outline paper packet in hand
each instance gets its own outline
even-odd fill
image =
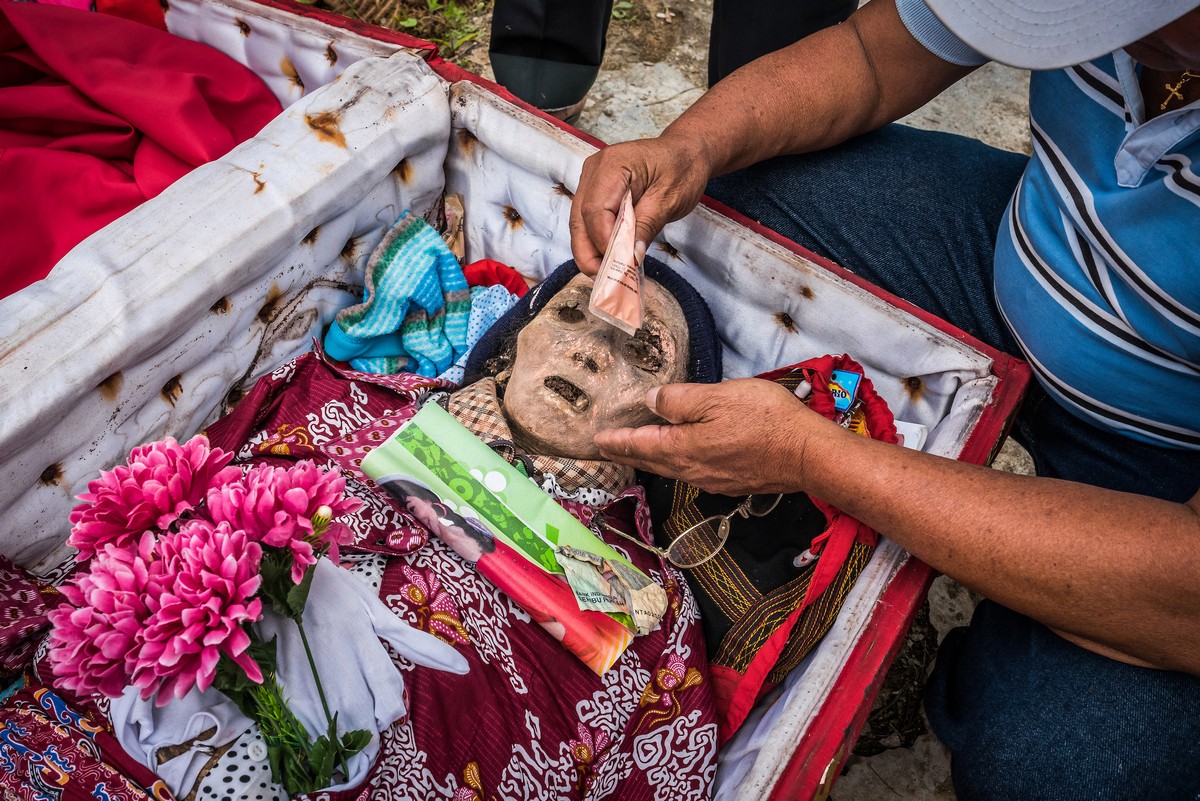
[[[642,325],[644,316],[643,293],[644,276],[639,255],[636,251],[636,234],[633,204],[631,191],[627,190],[622,201],[604,257],[596,276],[589,304],[589,312],[632,336]]]

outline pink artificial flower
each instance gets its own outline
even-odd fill
[[[669,692],[679,687],[685,681],[687,669],[685,660],[678,653],[673,653],[668,656],[665,668],[658,671],[656,677],[656,681],[665,692]]]
[[[88,570],[60,588],[68,602],[49,612],[47,617],[51,623],[49,658],[59,684],[81,695],[99,692],[110,697],[118,697],[130,683],[134,662],[146,621],[152,612],[147,600],[162,594],[162,563],[154,554],[155,538],[148,531],[136,542],[136,547],[120,548],[111,544],[103,547],[90,564]]]
[[[320,537],[314,530],[313,518],[320,512],[330,519],[355,511],[361,507],[362,501],[344,496],[345,480],[337,470],[324,471],[311,461],[303,460],[289,468],[255,465],[242,478],[211,489],[206,500],[209,514],[215,522],[227,522],[231,527],[242,530],[265,546],[289,549],[293,557],[291,576],[294,583],[300,584],[309,565],[315,564],[318,549],[328,548],[331,559],[339,559],[338,546],[350,541],[351,533],[344,525],[328,525]]]
[[[225,468],[234,455],[209,446],[206,436],[197,435],[181,446],[173,437],[136,448],[129,455],[128,464],[116,466],[88,484],[88,492],[78,496],[84,503],[74,508],[70,515],[72,530],[67,543],[79,550],[79,559],[87,559],[109,543],[122,547],[128,546],[145,531],[154,528],[165,530],[184,512],[194,508],[204,497],[209,488],[240,476],[240,468]]]
[[[244,625],[261,619],[262,601],[254,597],[262,580],[259,571],[262,549],[245,532],[232,529],[228,523],[216,524],[197,518],[184,522],[176,533],[165,535],[158,543],[165,576],[171,577],[145,626],[144,641],[133,670],[133,684],[141,688],[143,699],[158,691],[156,706],[184,696],[195,686],[204,691],[212,684],[219,659],[223,653],[241,667],[252,681],[261,682],[264,676],[247,651],[251,641]]]

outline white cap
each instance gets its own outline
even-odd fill
[[[1055,69],[1086,62],[1137,41],[1200,6],[1200,0],[926,0],[928,7],[954,34],[982,55],[1010,66],[1029,69]]]

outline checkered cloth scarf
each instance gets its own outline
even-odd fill
[[[554,476],[562,489],[570,493],[581,488],[600,489],[617,496],[635,483],[635,474],[631,468],[606,461],[577,459],[554,456],[526,454],[537,471]],[[447,409],[455,418],[489,445],[499,442],[512,443],[512,433],[502,412],[497,398],[495,381],[491,377],[482,379],[459,390],[450,395]]]

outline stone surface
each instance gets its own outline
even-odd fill
[[[966,78],[948,89],[933,101],[901,121],[922,129],[945,131],[973,137],[993,146],[1026,154],[1030,153],[1028,119],[1028,73],[993,63],[981,67]]]
[[[602,73],[592,91],[579,124],[580,128],[609,143],[655,136],[693,102],[703,94],[706,88],[703,80],[699,83],[678,67],[665,62],[648,65],[639,62]]]

